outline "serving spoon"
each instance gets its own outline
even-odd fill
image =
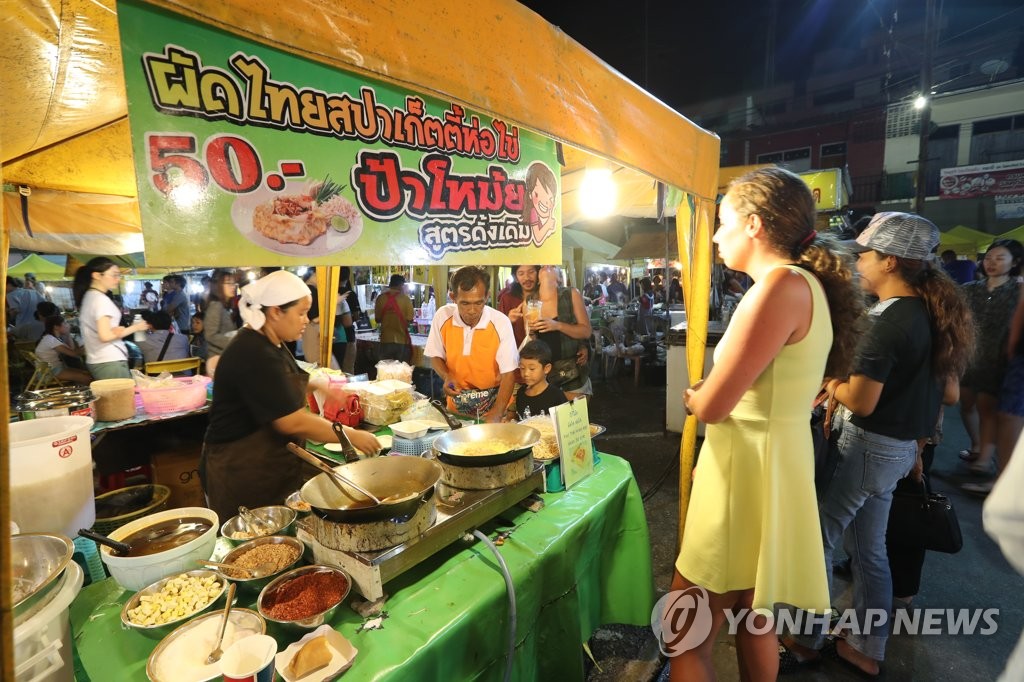
[[[235,583],[230,583],[228,590],[226,604],[223,615],[220,630],[215,648],[211,652],[206,659],[206,664],[211,665],[219,661],[223,653],[222,648],[223,639],[231,610],[236,586]]]
[[[275,572],[275,567],[273,563],[262,563],[257,565],[253,568],[247,568],[231,564],[211,561],[207,560],[197,559],[197,563],[205,566],[224,569],[230,572],[244,572],[248,575],[248,579],[257,579],[268,576]]]
[[[329,480],[335,485],[342,494],[351,499],[353,495],[340,483],[343,482],[363,495],[375,505],[381,505],[381,500],[371,493],[350,479],[339,473],[322,462],[315,456],[304,449],[293,443],[289,442],[286,448],[292,453],[324,473],[328,475]]]
[[[114,540],[89,529],[79,529],[78,535],[109,547],[114,550],[114,554],[121,556],[127,556],[133,550],[130,544]]]

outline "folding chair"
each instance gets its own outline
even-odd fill
[[[47,363],[39,358],[32,352],[23,350],[22,354],[26,361],[34,368],[33,372],[26,385],[26,391],[32,391],[50,387],[58,387],[66,385],[55,374],[52,367]]]
[[[148,362],[145,365],[144,373],[148,375],[158,375],[163,372],[169,372],[173,374],[184,371],[192,370],[195,375],[199,374],[201,358],[194,357],[179,359]]]

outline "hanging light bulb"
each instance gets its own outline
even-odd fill
[[[582,213],[587,217],[593,219],[600,219],[611,215],[616,206],[617,194],[617,187],[612,177],[611,170],[604,168],[586,169],[579,188],[579,203]]]

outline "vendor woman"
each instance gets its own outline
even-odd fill
[[[239,505],[254,507],[281,503],[316,472],[286,450],[288,441],[304,444],[305,439],[327,443],[336,440],[330,422],[306,409],[306,393],[316,387],[306,372],[300,369],[285,343],[302,338],[312,300],[310,290],[300,278],[286,271],[275,271],[241,289],[240,312],[244,324],[221,357],[214,380],[214,396],[199,470],[209,505],[223,520],[237,513]],[[343,427],[353,445],[364,453],[377,452],[380,445],[371,433]]]

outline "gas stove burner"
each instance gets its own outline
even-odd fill
[[[529,477],[534,468],[534,461],[531,454],[511,462],[483,467],[468,467],[440,462],[442,472],[440,484],[446,488],[453,488],[466,491],[495,490],[519,483]],[[440,493],[444,488],[438,488]]]
[[[355,590],[370,602],[381,599],[384,594],[384,584],[461,538],[468,532],[495,517],[535,492],[544,492],[544,466],[525,456],[520,462],[509,463],[530,467],[517,482],[493,489],[471,489],[454,487],[439,480],[434,498],[436,502],[435,515],[424,520],[426,526],[419,531],[419,512],[398,533],[392,520],[355,524],[343,524],[323,521],[312,516],[307,520],[316,527],[300,526],[296,534],[310,546],[316,563],[339,566],[352,576]],[[339,545],[353,542],[356,534],[362,539],[369,531],[368,526],[374,526],[373,532],[391,544],[381,545],[382,549],[337,549],[323,542]]]
[[[321,545],[331,549],[350,552],[378,551],[399,545],[419,536],[434,523],[437,514],[435,504],[423,503],[413,515],[406,517],[355,523],[336,522],[320,518],[314,513],[310,518],[311,532]]]

